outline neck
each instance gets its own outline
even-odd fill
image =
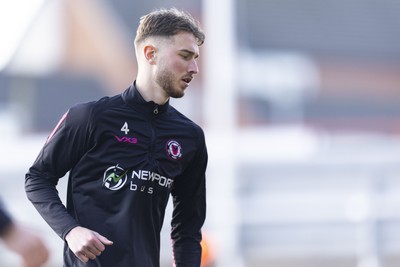
[[[166,103],[168,101],[169,97],[164,91],[164,90],[157,85],[154,81],[147,79],[142,79],[138,74],[135,84],[136,88],[139,92],[145,101],[148,102],[152,101],[157,104],[162,105]]]

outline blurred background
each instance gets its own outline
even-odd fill
[[[203,267],[392,267],[400,265],[400,29],[400,2],[391,0],[217,0],[149,0],[145,1],[107,0],[15,0],[0,2],[0,179],[2,187],[0,197],[16,220],[31,227],[43,236],[52,253],[47,267],[61,266],[63,242],[45,223],[27,200],[24,190],[24,175],[35,159],[46,138],[64,112],[73,104],[120,93],[135,79],[136,69],[133,41],[139,17],[159,7],[174,7],[187,10],[200,20],[206,35],[206,41],[200,51],[200,72],[183,99],[171,101],[173,105],[204,128],[209,151],[209,166],[207,172],[208,213],[204,228],[206,257]],[[169,236],[170,205],[162,233],[161,266],[172,266]],[[18,257],[7,251],[0,242],[0,266],[20,266]],[[64,201],[67,178],[59,183],[60,196]]]

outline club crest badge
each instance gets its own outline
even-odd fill
[[[169,140],[166,145],[166,148],[167,154],[171,159],[175,160],[179,160],[182,156],[182,148],[180,144],[177,141],[173,140]]]

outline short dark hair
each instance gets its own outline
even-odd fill
[[[204,43],[205,35],[200,27],[200,23],[195,19],[188,12],[177,10],[175,7],[170,9],[160,9],[152,12],[140,18],[140,20],[135,40],[135,45],[136,45],[147,38],[153,36],[158,36],[171,37],[181,32],[187,32],[192,33],[195,37],[199,46]]]

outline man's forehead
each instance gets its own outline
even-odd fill
[[[185,50],[192,53],[197,54],[199,53],[199,47],[197,43],[197,39],[195,37],[192,33],[182,32],[175,35],[174,36],[174,42],[178,49],[179,50]]]

